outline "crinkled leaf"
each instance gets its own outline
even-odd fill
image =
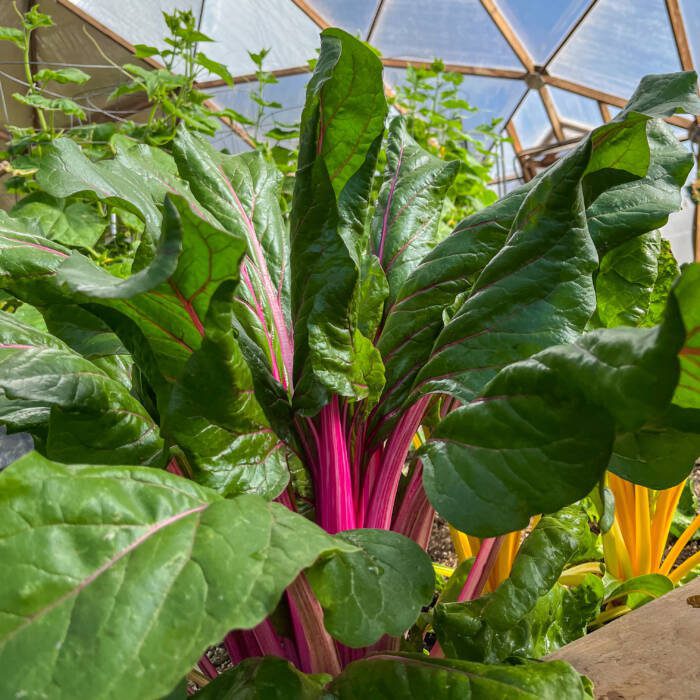
[[[504,366],[527,357],[551,345],[573,341],[580,335],[595,307],[592,275],[597,266],[597,255],[587,230],[580,179],[588,161],[588,151],[582,147],[576,155],[563,160],[540,179],[527,196],[513,224],[507,244],[494,256],[477,279],[468,298],[438,336],[428,363],[418,374],[415,387],[422,393],[441,392],[468,402]]]
[[[246,659],[235,667],[221,674],[196,695],[197,700],[320,700],[326,696],[323,691],[325,684],[330,680],[330,676],[305,674],[296,669],[290,662],[280,658],[268,656],[268,657]]]
[[[21,220],[29,225],[36,224],[45,237],[68,246],[79,247],[93,247],[105,230],[107,223],[97,211],[95,207],[86,202],[59,199],[42,192],[36,192],[22,200],[12,209],[12,216]]]
[[[291,378],[292,348],[289,313],[289,252],[288,233],[282,218],[278,200],[281,174],[257,152],[231,156],[219,153],[203,140],[181,128],[173,143],[174,153],[181,175],[187,178],[198,200],[222,227],[247,241],[248,251],[242,266],[242,282],[236,293],[236,316],[244,333],[255,343],[266,358],[267,373],[287,387]],[[266,376],[261,381],[270,381]]]
[[[329,399],[331,393],[355,399],[377,395],[383,383],[380,355],[358,329],[355,288],[359,279],[360,260],[366,248],[365,222],[373,174],[382,137],[387,109],[381,74],[381,62],[368,47],[341,30],[329,29],[322,33],[321,53],[308,86],[306,103],[302,117],[299,163],[295,184],[291,216],[291,265],[292,315],[294,326],[294,405],[305,414],[314,415]]]
[[[232,285],[222,285],[211,300],[205,323],[205,335],[200,346],[187,361],[180,379],[173,387],[162,421],[163,432],[173,438],[184,451],[197,481],[225,494],[252,492],[272,498],[279,495],[289,481],[288,459],[290,453],[270,427],[255,397],[251,373],[234,336],[231,314],[233,290]]]
[[[153,463],[161,453],[162,443],[157,428],[143,407],[131,396],[126,388],[53,336],[21,323],[11,314],[0,312],[0,422],[13,432],[24,431],[32,433],[42,445],[42,451],[54,459],[107,463],[130,461],[134,463]]]
[[[45,68],[38,71],[34,74],[34,81],[43,83],[51,81],[61,84],[83,84],[89,80],[91,76],[78,68],[70,67],[57,69],[49,69]]]
[[[439,605],[435,610],[434,624],[441,646],[447,655],[479,661],[485,661],[490,664],[501,662],[513,656],[537,658],[552,652],[585,634],[586,627],[599,613],[604,591],[602,580],[592,574],[587,574],[581,584],[571,589],[557,583],[547,593],[536,599],[534,606],[514,623],[504,628],[495,628],[482,612],[490,605],[492,593],[472,601]]]
[[[565,662],[542,662],[523,661],[511,666],[482,664],[450,658],[444,659],[434,658],[419,654],[394,654],[382,653],[351,664],[327,687],[331,697],[340,700],[366,700],[371,697],[386,700],[406,700],[410,698],[430,698],[434,700],[462,700],[466,698],[519,698],[531,700],[593,700],[590,683]]]
[[[308,572],[307,576],[316,596],[324,609],[324,624],[329,633],[343,643],[355,647],[365,646],[375,642],[383,635],[399,636],[414,623],[422,607],[432,600],[434,585],[434,574],[430,561],[424,551],[411,540],[397,533],[381,530],[362,529],[341,532],[337,537],[355,546],[355,551],[340,554],[318,564]]]
[[[538,599],[554,587],[564,568],[586,544],[586,536],[588,532],[588,520],[585,512],[576,505],[561,510],[554,514],[543,516],[519,548],[509,577],[491,594],[483,609],[484,620],[496,630],[505,630],[517,622],[533,609]]]
[[[249,496],[225,500],[209,490],[161,470],[133,467],[91,467],[58,465],[31,453],[0,474],[0,555],[4,565],[14,572],[0,581],[0,694],[7,697],[98,698],[157,698],[167,693],[200,657],[206,647],[220,640],[230,629],[252,628],[274,609],[285,587],[320,556],[352,547],[330,537],[317,526],[280,505]],[[31,657],[35,661],[29,674],[25,660]]]
[[[462,531],[484,537],[524,528],[532,515],[552,511],[585,496],[600,478],[609,461],[616,432],[634,432],[667,412],[678,381],[678,353],[685,341],[686,331],[672,301],[663,324],[651,329],[620,328],[595,331],[584,335],[572,345],[554,346],[527,360],[507,366],[487,385],[481,396],[449,415],[433,433],[425,449],[424,482],[428,496],[441,514]],[[634,480],[643,479],[643,473],[637,473]]]
[[[399,290],[409,275],[437,242],[437,232],[444,198],[460,166],[456,160],[448,163],[435,157],[424,149],[409,135],[404,118],[397,117],[392,121],[388,134],[386,147],[387,167],[371,225],[370,246],[373,253],[377,256],[386,275],[389,285],[388,305],[393,303]]]

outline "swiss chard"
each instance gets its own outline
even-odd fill
[[[142,217],[146,230],[130,278],[119,279],[10,216],[0,221],[0,286],[37,309],[66,344],[43,332],[43,364],[12,364],[39,331],[7,321],[7,364],[0,363],[1,423],[31,432],[45,457],[86,464],[164,465],[179,477],[151,467],[60,466],[33,454],[1,475],[5,560],[16,561],[27,585],[1,588],[0,662],[13,671],[0,679],[2,690],[76,696],[78,651],[89,655],[91,697],[158,696],[172,688],[210,644],[222,640],[236,669],[204,693],[250,691],[279,677],[298,697],[367,695],[447,697],[445,687],[497,696],[504,682],[539,697],[587,697],[587,685],[565,665],[541,663],[489,668],[472,662],[398,653],[399,638],[432,597],[433,573],[425,553],[435,508],[467,534],[485,537],[460,594],[495,651],[489,660],[536,653],[583,632],[584,618],[562,623],[572,604],[589,614],[599,604],[592,579],[574,592],[561,588],[553,569],[540,579],[516,560],[510,580],[479,601],[504,535],[589,493],[611,461],[612,450],[630,457],[612,467],[634,481],[669,485],[690,469],[698,404],[693,368],[699,267],[687,268],[669,295],[658,271],[638,281],[651,328],[597,328],[626,315],[603,300],[619,247],[647,236],[680,204],[679,191],[693,160],[658,119],[678,109],[697,110],[694,73],[649,77],[614,121],[594,131],[554,167],[482,212],[471,215],[437,246],[440,204],[456,168],[419,149],[399,119],[390,126],[387,169],[374,216],[370,217],[370,191],[387,112],[379,60],[370,50],[338,29],[324,31],[320,58],[308,87],[289,231],[276,198],[278,175],[257,155],[223,156],[181,127],[169,155],[116,138],[114,159],[94,164],[64,140],[50,147],[36,179],[51,197],[97,197]],[[130,352],[132,393],[108,389],[115,381],[92,361],[90,338]],[[672,431],[684,432],[687,450],[673,469],[654,459],[654,444]],[[64,392],[67,360],[99,377],[89,394]],[[511,618],[544,642],[538,647],[513,644],[499,634]],[[16,670],[32,644],[46,661],[31,675]],[[520,554],[526,558],[553,519],[544,517]],[[56,386],[34,395],[49,363]],[[629,436],[646,450],[641,459],[631,459]],[[285,657],[299,670],[277,661],[244,661],[266,655]],[[125,406],[132,414],[129,435],[117,417]],[[557,551],[564,557],[574,545],[563,535]],[[419,451],[412,448],[417,431],[429,437]],[[32,551],[32,568],[20,568],[25,552]],[[447,652],[466,648],[444,637]],[[204,658],[199,666],[212,677],[216,672]],[[69,630],[57,656],[53,644]],[[609,262],[596,280],[601,255]]]

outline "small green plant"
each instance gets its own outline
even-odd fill
[[[405,81],[397,86],[394,101],[406,117],[409,133],[424,148],[440,158],[459,161],[460,167],[454,182],[448,192],[442,219],[449,231],[461,220],[470,214],[494,202],[498,196],[488,186],[494,161],[495,146],[503,140],[499,126],[501,119],[493,119],[471,131],[464,130],[463,121],[464,114],[475,112],[476,108],[459,95],[464,78],[462,74],[445,70],[444,62],[436,60],[428,67],[407,66]]]
[[[168,48],[162,49],[142,44],[135,45],[136,58],[157,58],[164,64],[162,68],[148,69],[136,64],[125,64],[121,69],[130,77],[130,82],[120,86],[112,93],[111,98],[116,99],[127,94],[142,94],[150,108],[148,119],[144,125],[133,125],[130,135],[150,143],[162,145],[172,140],[178,124],[183,123],[191,130],[213,136],[221,125],[220,118],[225,117],[244,123],[249,121],[231,109],[214,110],[206,104],[210,96],[195,87],[202,76],[213,75],[223,80],[228,86],[233,86],[233,78],[225,65],[215,61],[199,50],[199,45],[213,40],[197,28],[195,15],[189,10],[175,10],[172,14],[162,13],[170,34],[164,40]]]

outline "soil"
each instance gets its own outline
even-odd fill
[[[428,551],[430,558],[435,562],[446,566],[455,567],[457,564],[457,559],[450,535],[449,528],[445,520],[437,516],[434,521]]]

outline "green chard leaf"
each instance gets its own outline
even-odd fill
[[[531,190],[518,212],[507,243],[489,262],[477,279],[468,297],[437,338],[429,361],[417,376],[415,389],[422,393],[444,392],[463,401],[471,400],[501,368],[550,346],[575,340],[583,330],[595,307],[592,275],[598,264],[597,255],[587,229],[580,179],[590,157],[585,147],[549,169]]]
[[[444,198],[458,171],[459,163],[455,161],[447,163],[433,156],[418,145],[408,132],[405,120],[397,116],[390,125],[386,147],[387,167],[372,222],[370,236],[370,248],[379,260],[389,283],[388,304],[392,304],[405,280],[437,242],[437,232]]]
[[[386,700],[406,700],[410,698],[430,698],[436,700],[460,700],[464,698],[521,698],[525,700],[592,700],[591,683],[565,662],[547,662],[523,661],[511,666],[483,664],[455,659],[437,659],[418,654],[396,654],[382,653],[351,664],[327,687],[331,697],[340,700],[365,700],[371,697],[380,697]]]
[[[59,199],[42,192],[29,195],[22,200],[13,208],[11,215],[30,225],[35,222],[44,236],[67,246],[80,247],[93,247],[106,229],[107,221],[88,202]]]
[[[437,659],[416,654],[393,654],[383,653],[351,664],[337,677],[331,680],[328,676],[303,674],[286,661],[272,657],[247,660],[216,678],[195,696],[199,700],[360,700],[377,697],[389,700],[408,700],[412,698],[430,698],[436,700],[460,700],[464,698],[519,698],[537,700],[558,700],[565,697],[572,700],[592,700],[589,681],[579,675],[565,662],[558,661],[546,663],[527,661],[508,666],[496,666],[452,659]]]
[[[391,531],[371,529],[359,529],[340,533],[337,537],[357,547],[357,551],[340,554],[318,564],[308,572],[307,576],[317,598],[324,609],[324,624],[331,635],[348,646],[359,647],[374,643],[384,634],[399,636],[414,623],[421,607],[430,603],[434,592],[434,573],[430,561],[421,548],[409,539]],[[403,596],[395,594],[403,588]]]
[[[232,669],[221,674],[196,695],[197,700],[264,700],[321,700],[328,697],[324,692],[324,687],[331,677],[327,675],[313,675],[301,673],[290,662],[276,657],[266,657],[246,659]]]
[[[0,695],[57,698],[156,698],[166,694],[200,657],[206,647],[220,640],[230,629],[252,628],[273,611],[285,587],[319,556],[350,547],[335,540],[312,523],[281,506],[250,495],[228,500],[191,482],[161,470],[133,467],[100,467],[68,466],[51,463],[33,453],[16,462],[0,475],[0,549],[3,563],[15,573],[0,582]],[[37,662],[27,674],[26,658],[29,653]]]
[[[556,582],[566,566],[587,548],[588,522],[586,513],[576,505],[542,518],[520,547],[510,575],[495,591],[475,600],[462,603],[439,603],[435,611],[434,626],[441,645],[446,654],[496,664],[512,656],[540,657],[583,635],[587,625],[598,613],[603,599],[603,583],[592,575],[575,588],[570,589]]]
[[[294,328],[294,406],[304,414],[313,415],[329,401],[331,393],[353,399],[376,398],[383,384],[383,370],[379,353],[359,330],[356,288],[366,244],[365,222],[373,174],[382,138],[387,110],[381,74],[381,62],[371,50],[341,30],[330,29],[323,31],[321,53],[307,88],[307,99],[302,118],[299,165],[296,177],[291,216],[291,303]]]
[[[507,366],[488,384],[480,396],[448,416],[435,430],[424,451],[424,482],[428,496],[439,511],[459,529],[478,536],[492,536],[525,527],[531,515],[552,511],[585,496],[600,478],[609,461],[616,436],[644,430],[668,416],[679,380],[679,361],[694,338],[693,325],[677,310],[695,308],[699,286],[691,284],[700,266],[689,266],[675,287],[662,324],[650,329],[622,328],[593,331],[582,336],[574,344],[550,347],[529,359]],[[676,472],[657,473],[640,461],[635,464],[633,474],[621,473],[613,461],[609,468],[624,477],[659,489],[678,483],[691,464],[676,465]],[[695,411],[690,412],[688,419],[694,421]]]
[[[42,451],[52,459],[107,463],[121,463],[125,461],[146,464],[159,460],[163,445],[156,426],[146,411],[129,393],[126,387],[51,335],[19,322],[12,314],[0,312],[0,422],[12,432],[29,431],[42,446]]]
[[[260,381],[278,385],[276,394],[284,396],[291,380],[293,347],[291,338],[290,305],[289,243],[278,200],[281,174],[257,152],[231,156],[219,153],[203,140],[181,128],[173,144],[175,157],[181,175],[189,181],[197,199],[224,229],[247,240],[248,250],[241,268],[242,282],[236,292],[235,312],[241,331],[264,359],[265,370],[258,373]]]
[[[680,191],[692,166],[692,158],[667,126],[657,119],[673,104],[680,110],[696,105],[695,88],[697,77],[693,72],[647,77],[640,86],[638,103],[630,103],[632,111],[624,110],[609,124],[594,130],[586,140],[590,142],[591,158],[582,180],[588,231],[600,255],[630,239],[660,227],[681,204]],[[541,179],[550,177],[550,171],[546,171],[522,187],[513,191],[491,206],[467,218],[457,226],[454,232],[425,257],[405,282],[394,303],[387,311],[387,319],[378,344],[385,365],[386,388],[373,417],[375,441],[381,440],[396,422],[420,371],[424,368],[433,350],[433,345],[444,328],[444,311],[454,306],[456,312],[468,296],[480,272],[511,237],[511,229],[521,207]],[[647,98],[653,93],[655,80],[663,88],[662,103],[658,106]],[[555,306],[552,310],[552,333],[562,310]],[[566,158],[579,158],[585,143]],[[513,250],[504,259],[518,255]]]

